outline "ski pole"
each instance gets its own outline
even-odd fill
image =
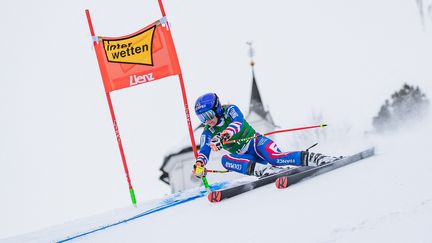
[[[204,176],[201,178],[205,188],[209,193],[211,190],[207,180],[206,176]],[[231,171],[227,170],[206,170],[206,172],[213,173],[227,173]]]
[[[207,180],[205,175],[201,177],[203,183],[207,191],[210,191],[210,188]],[[195,169],[197,174],[204,173],[206,170],[204,166],[200,167],[198,167]]]
[[[210,187],[207,180],[206,176],[203,176],[202,179],[202,181],[206,190],[209,192],[211,191]],[[231,171],[226,170],[207,170],[207,172],[212,173],[227,173]]]
[[[227,173],[232,171],[226,170],[207,170],[207,172],[212,173]]]
[[[302,130],[317,128],[322,128],[327,126],[327,124],[322,124],[318,125],[302,127],[288,129],[280,130],[273,131],[265,134],[262,134],[255,136],[233,140],[224,141],[224,142],[222,143],[227,144],[238,142],[248,141],[248,140],[264,136],[267,136],[273,134],[287,132]]]
[[[206,178],[206,176],[203,176],[202,179],[202,181],[207,192],[210,193],[211,191],[210,187]],[[212,173],[227,173],[231,171],[225,170],[226,171],[220,170],[207,170],[207,172]]]

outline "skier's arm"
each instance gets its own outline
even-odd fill
[[[200,161],[204,164],[202,165],[206,165],[209,159],[210,154],[211,150],[210,145],[211,135],[210,131],[206,130],[204,130],[200,138],[200,149],[198,153],[198,156],[196,160],[197,162]]]
[[[207,164],[210,153],[210,145],[209,145],[211,137],[211,133],[207,130],[204,130],[201,136],[200,141],[200,149],[198,153],[198,156],[194,165],[193,166],[193,173],[196,177],[201,178],[206,175],[207,171],[204,166]]]
[[[230,138],[239,132],[243,126],[244,118],[243,114],[237,106],[233,105],[232,105],[228,107],[226,111],[228,116],[230,116],[233,120],[228,126],[221,134],[222,138],[226,140]]]

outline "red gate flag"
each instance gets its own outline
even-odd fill
[[[107,99],[122,161],[129,187],[129,190],[133,205],[136,206],[136,199],[129,172],[111,99],[110,92],[116,90],[129,87],[167,77],[173,75],[177,75],[179,79],[185,109],[186,119],[188,126],[191,144],[195,157],[198,156],[194,138],[187,100],[186,92],[180,67],[164,9],[163,7],[162,0],[158,0],[159,5],[163,18],[136,32],[126,36],[114,38],[110,37],[96,37],[94,31],[89,10],[85,11],[97,58],[105,89]],[[210,190],[206,178],[202,179],[207,190]]]
[[[165,18],[163,18],[134,33],[120,37],[98,37],[98,42],[95,47],[105,89],[107,93],[112,91],[137,85],[181,73],[180,68],[173,41]]]

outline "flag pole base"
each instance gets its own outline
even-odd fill
[[[131,188],[129,190],[132,202],[134,207],[136,207],[136,199],[135,195],[134,190],[135,189]]]

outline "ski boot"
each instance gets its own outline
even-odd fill
[[[314,167],[319,166],[336,161],[337,160],[342,158],[342,155],[341,157],[337,157],[327,156],[320,153],[309,152],[307,151],[302,151],[301,157],[302,159],[302,165],[305,166],[310,166]]]
[[[264,177],[275,174],[284,170],[283,168],[272,166],[274,165],[268,164],[262,164],[255,162],[251,162],[249,167],[248,170],[247,174],[252,176],[261,177],[259,178]]]

